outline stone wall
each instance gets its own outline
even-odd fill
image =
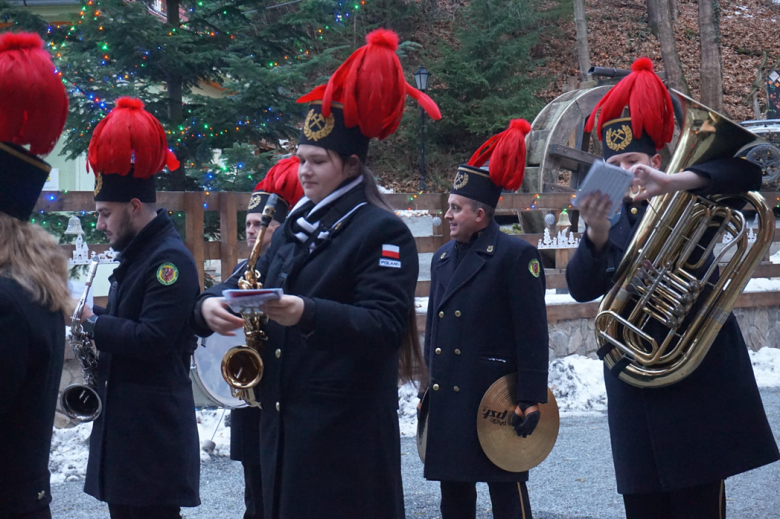
[[[576,354],[596,358],[597,346],[594,333],[594,319],[577,319],[579,320],[561,321],[549,326],[550,348],[550,360]],[[749,349],[756,351],[765,346],[780,348],[780,306],[771,307],[739,308],[734,310]]]

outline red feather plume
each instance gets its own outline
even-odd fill
[[[167,141],[164,130],[158,120],[144,109],[144,103],[136,98],[124,97],[117,100],[116,106],[95,128],[88,150],[88,164],[96,173],[128,175],[132,167],[134,178],[148,178],[160,171],[167,165],[170,170],[179,168],[179,162],[167,146]]]
[[[416,100],[434,120],[442,119],[440,110],[432,99],[406,82],[401,64],[396,52],[399,42],[398,37],[392,30],[378,29],[369,33],[366,38],[367,44],[355,51],[333,74],[326,85],[320,86],[298,99],[298,103],[306,103],[317,100],[323,100],[322,112],[325,117],[330,115],[332,102],[342,102],[346,128],[359,126],[361,133],[367,137],[383,139],[395,132],[401,120],[407,94]]]
[[[672,139],[674,128],[673,106],[669,92],[661,80],[653,71],[653,63],[649,58],[643,57],[636,60],[632,65],[632,72],[610,89],[594,108],[585,127],[586,132],[592,131],[599,109],[597,129],[599,140],[601,137],[603,123],[621,117],[625,106],[629,107],[633,132],[639,139],[645,131],[652,139],[659,150]]]
[[[492,137],[481,146],[472,156],[468,163],[469,166],[480,167],[490,159],[489,168],[490,179],[493,183],[509,191],[516,191],[521,186],[524,175],[526,156],[525,136],[531,131],[531,126],[525,119],[515,119],[511,121],[508,129]]]
[[[292,207],[303,197],[304,193],[298,177],[298,172],[300,164],[300,160],[296,155],[283,159],[276,163],[268,172],[263,180],[256,186],[255,191],[261,190],[279,195],[282,198]]]
[[[68,113],[68,97],[64,86],[56,71],[49,54],[44,48],[44,42],[37,34],[27,33],[5,33],[0,38],[0,141],[30,146],[30,152],[35,155],[45,155],[52,151],[62,133]]]

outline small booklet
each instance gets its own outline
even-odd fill
[[[632,183],[633,178],[633,174],[619,167],[611,165],[602,160],[594,162],[572,202],[573,207],[579,207],[580,200],[587,195],[596,191],[609,195],[612,205],[606,217],[612,217],[621,206],[623,199]]]
[[[223,296],[224,300],[233,311],[237,313],[250,313],[259,311],[266,301],[275,300],[279,300],[284,293],[282,288],[275,288],[271,289],[257,289],[247,290],[237,289],[223,290]]]

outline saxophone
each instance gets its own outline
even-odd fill
[[[95,373],[98,361],[96,350],[92,347],[92,342],[84,332],[81,323],[81,315],[100,261],[94,257],[90,264],[87,281],[84,291],[73,313],[68,341],[71,347],[75,358],[79,360],[83,376],[84,384],[72,384],[63,391],[61,397],[61,406],[65,414],[70,418],[82,423],[94,421],[100,414],[102,410],[102,402],[96,390]]]
[[[234,347],[227,351],[223,357],[221,368],[223,377],[230,387],[233,397],[244,400],[248,405],[255,407],[261,407],[256,397],[254,388],[262,379],[264,368],[260,353],[267,339],[265,328],[268,318],[264,313],[256,309],[246,309],[240,313],[244,321],[243,327],[247,344]],[[273,193],[268,199],[263,211],[261,219],[261,229],[258,237],[255,242],[243,276],[239,281],[239,288],[243,290],[260,289],[263,285],[259,282],[260,274],[255,268],[260,252],[266,231],[274,215],[278,196]]]

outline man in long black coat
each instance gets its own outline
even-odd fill
[[[295,205],[302,194],[302,189],[297,177],[299,161],[296,156],[282,160],[273,167],[256,187],[249,202],[246,218],[247,243],[251,251],[261,231],[261,215],[272,192],[278,196],[273,219],[269,224],[260,247],[261,255],[265,252],[276,229],[285,221],[289,208]],[[255,405],[231,410],[230,433],[230,459],[242,462],[244,472],[246,509],[243,519],[262,519],[264,515],[264,502],[262,492],[262,478],[260,458],[260,440],[259,436],[261,409]],[[241,261],[228,279],[204,292],[198,299],[193,315],[193,324],[196,335],[208,337],[214,332],[231,333],[242,318],[234,315],[219,299],[225,289],[238,289],[238,282],[246,271],[247,261]],[[210,323],[205,320],[202,308],[203,304],[214,306],[212,314],[207,312]]]
[[[428,427],[424,474],[427,479],[441,481],[441,510],[443,519],[475,517],[476,495],[475,482],[488,482],[495,518],[532,518],[527,489],[528,472],[515,473],[506,471],[493,464],[481,449],[477,434],[477,416],[482,398],[491,385],[505,375],[517,373],[516,397],[518,402],[514,422],[518,434],[526,435],[532,433],[539,416],[537,404],[547,401],[548,341],[544,275],[540,256],[536,248],[524,241],[502,233],[493,216],[503,186],[495,183],[497,162],[494,158],[490,173],[472,165],[460,165],[449,199],[449,208],[446,214],[453,240],[439,249],[433,256],[424,352],[430,375],[428,390]],[[522,168],[516,175],[522,178]]]
[[[733,312],[728,318],[700,366],[691,375],[667,387],[643,389],[630,385],[605,369],[609,423],[618,490],[623,495],[628,519],[719,519],[725,516],[725,478],[776,461],[780,456],[763,408],[745,343]],[[579,301],[590,301],[607,293],[613,287],[613,276],[638,223],[645,215],[647,204],[640,200],[669,192],[688,190],[698,195],[737,193],[760,189],[761,169],[746,160],[730,157],[689,167],[683,172],[670,176],[657,170],[661,163],[656,144],[647,132],[639,138],[637,128],[622,134],[630,137],[621,141],[606,138],[607,132],[631,126],[631,119],[605,121],[602,128],[605,160],[633,172],[635,186],[646,188],[634,201],[624,201],[621,212],[610,222],[607,218],[608,197],[595,194],[583,199],[580,209],[588,228],[566,270],[568,285],[572,296]],[[701,270],[706,270],[715,258],[711,254]]]
[[[95,422],[91,436],[85,492],[108,504],[112,519],[180,518],[179,507],[199,505],[199,476],[200,460],[194,402],[189,376],[191,355],[197,342],[189,327],[189,319],[199,290],[198,273],[193,257],[183,244],[165,209],[156,210],[154,174],[163,168],[165,162],[145,162],[137,152],[132,174],[126,175],[114,173],[116,165],[99,153],[100,146],[113,142],[125,142],[98,125],[90,147],[89,162],[97,173],[95,197],[98,214],[98,229],[105,232],[113,248],[120,252],[119,265],[110,277],[111,287],[106,308],[85,309],[83,329],[91,335],[98,350],[97,389],[103,403],[103,411]],[[115,130],[132,127],[138,132],[137,120],[148,121],[138,104],[120,100],[117,107],[101,124],[113,117]]]

